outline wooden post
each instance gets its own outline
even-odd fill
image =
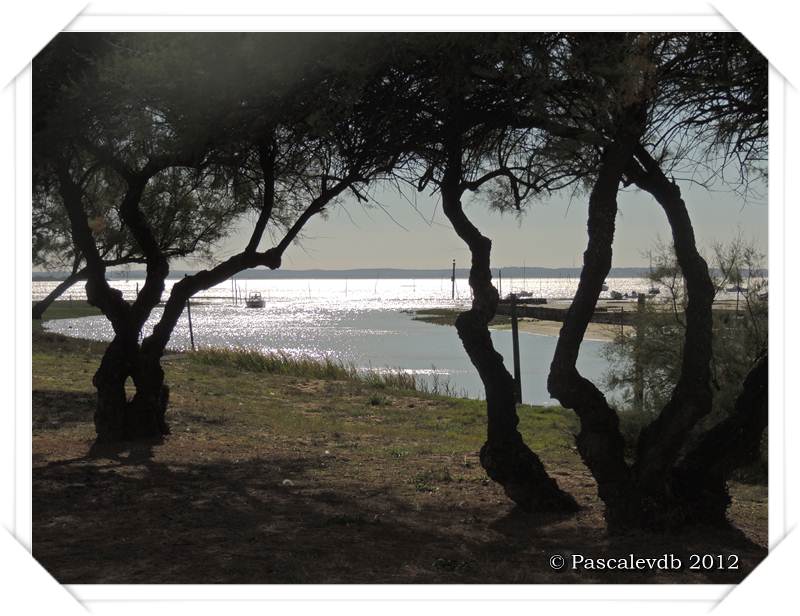
[[[521,379],[519,345],[518,323],[516,301],[516,294],[511,294],[511,324],[512,338],[513,360],[515,391],[515,398],[518,404],[522,402]]]
[[[502,299],[502,269],[498,267],[498,281],[499,285],[498,292],[500,298]]]
[[[195,345],[193,333],[193,327],[191,313],[191,306],[190,297],[189,297],[186,304],[188,321],[189,326],[190,340],[192,351],[195,351]]]
[[[455,300],[455,277],[456,263],[455,259],[453,259],[452,264],[452,270],[451,281],[452,285],[451,292],[451,299]]]
[[[644,331],[643,314],[645,306],[645,297],[641,294],[637,300],[637,310],[634,355],[634,408],[638,411],[642,411],[644,407],[644,373],[641,358],[641,352],[645,334]]]

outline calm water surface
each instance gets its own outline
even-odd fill
[[[403,369],[430,383],[437,380],[470,397],[483,397],[483,388],[475,370],[468,359],[453,327],[435,325],[413,320],[413,311],[441,307],[466,306],[470,300],[467,280],[456,280],[457,298],[452,301],[450,279],[397,280],[333,279],[249,280],[223,284],[198,294],[191,302],[195,343],[201,346],[249,348],[266,352],[282,351],[295,356],[330,357],[365,370]],[[524,402],[538,404],[553,404],[546,390],[546,378],[556,341],[555,337],[520,333],[520,346]],[[45,329],[73,336],[103,340],[112,338],[112,330],[104,316],[45,321]],[[555,279],[503,280],[503,293],[525,289],[552,301],[572,296],[577,285],[577,279]],[[585,341],[581,348],[578,365],[582,373],[599,385],[607,366],[601,352],[604,342]],[[185,311],[168,345],[174,350],[189,349],[188,319]],[[493,342],[511,369],[511,337],[509,331],[492,331]],[[259,291],[267,302],[263,309],[248,309],[240,302],[234,304],[233,293],[244,296],[254,291]],[[637,279],[609,279],[609,288],[623,292],[647,289],[647,282]],[[135,298],[137,281],[112,281],[129,300]],[[34,300],[42,297],[55,286],[56,282],[34,281],[33,287]],[[85,299],[82,285],[76,285],[66,297]],[[157,307],[145,328],[147,334],[160,316],[162,309]],[[167,281],[166,298],[173,281]]]

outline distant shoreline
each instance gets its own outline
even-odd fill
[[[288,279],[449,279],[452,275],[452,269],[412,269],[390,268],[324,269],[293,270],[289,269],[270,270],[261,268],[248,270],[234,277],[237,280]],[[582,269],[578,267],[567,267],[555,268],[514,266],[512,267],[492,268],[493,277],[498,277],[498,272],[502,271],[502,277],[508,279],[514,278],[541,279],[564,278],[579,278]],[[642,266],[633,267],[613,267],[606,278],[646,278],[650,268]],[[145,270],[108,269],[107,276],[109,280],[143,280],[146,274]],[[32,281],[62,281],[70,274],[65,271],[43,271],[32,273]],[[170,272],[168,279],[176,280],[203,270],[176,270]],[[469,269],[457,267],[455,272],[458,279],[468,279]],[[754,273],[756,276],[768,277],[768,269]]]
[[[326,270],[322,269],[296,270],[284,270],[250,269],[236,276],[235,280],[288,279],[432,279],[451,278],[453,269],[412,269],[390,268],[362,268],[358,269]],[[492,268],[492,272],[495,277],[501,270],[503,278],[579,278],[581,268],[515,267]],[[610,271],[608,278],[636,278],[646,276],[648,272],[648,267],[616,267]],[[115,280],[123,279],[144,280],[145,270],[133,270],[127,271],[118,269],[107,271],[108,278]],[[33,272],[32,281],[55,281],[65,279],[70,273],[59,271]],[[167,279],[178,279],[187,274],[191,275],[201,270],[173,270]],[[456,278],[465,279],[469,274],[469,269],[456,267]]]

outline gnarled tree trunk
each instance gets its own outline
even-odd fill
[[[461,184],[461,150],[457,142],[450,144],[450,155],[441,186],[443,210],[458,235],[469,247],[472,259],[469,281],[473,294],[472,308],[458,315],[455,325],[465,350],[477,370],[485,388],[488,420],[487,439],[480,452],[480,461],[490,478],[502,485],[508,497],[526,511],[574,511],[579,508],[573,497],[562,491],[546,471],[538,456],[528,448],[517,428],[519,420],[516,409],[514,380],[504,365],[503,358],[494,348],[488,325],[495,315],[499,299],[498,292],[492,284],[490,264],[491,241],[480,233],[463,212],[461,200],[464,189]]]
[[[730,472],[757,449],[766,421],[766,357],[760,360],[747,379],[732,415],[701,438],[697,445],[679,461],[693,427],[711,410],[710,365],[712,350],[712,306],[714,291],[706,264],[696,247],[691,221],[677,185],[667,178],[640,144],[631,148],[614,142],[606,148],[590,200],[588,229],[589,238],[579,287],[560,334],[548,382],[549,390],[564,406],[575,409],[582,423],[577,441],[580,454],[598,482],[600,495],[606,506],[606,516],[610,533],[642,528],[671,528],[697,522],[724,524],[728,498],[725,482]],[[617,415],[597,388],[575,369],[579,347],[610,266],[618,185],[623,175],[654,196],[665,212],[672,231],[676,254],[686,282],[689,299],[686,310],[686,327],[681,373],[671,398],[654,421],[642,431],[637,446],[637,456],[632,468],[625,462]]]
[[[106,279],[106,264],[99,253],[82,204],[82,189],[71,177],[69,166],[65,163],[58,169],[59,191],[70,219],[73,238],[85,259],[87,275],[86,294],[88,303],[100,309],[112,324],[115,336],[109,345],[93,378],[93,383],[97,390],[97,404],[94,418],[98,443],[121,441],[144,437],[156,437],[165,433],[166,425],[157,420],[161,406],[158,398],[139,398],[135,404],[127,399],[125,384],[128,378],[141,379],[136,367],[139,354],[138,337],[152,310],[158,303],[164,288],[164,281],[169,271],[168,264],[138,206],[148,181],[160,169],[152,165],[137,173],[128,172],[124,174],[128,187],[120,209],[121,215],[131,230],[145,255],[147,266],[147,277],[141,292],[132,305],[125,301],[120,290],[111,287]]]
[[[765,353],[755,363],[746,377],[731,414],[704,434],[679,463],[673,472],[673,485],[679,497],[687,503],[687,517],[693,520],[720,526],[726,524],[726,511],[730,502],[726,482],[734,470],[758,460],[760,454],[761,440],[768,421],[768,357]]]
[[[170,432],[164,417],[170,391],[163,383],[163,372],[158,364],[153,365],[143,361],[143,351],[139,343],[139,336],[150,310],[141,312],[140,321],[133,318],[133,305],[126,319],[114,323],[116,334],[104,353],[101,363],[93,378],[93,383],[97,390],[97,404],[94,420],[98,443],[116,442],[163,436]],[[131,399],[124,388],[129,378],[136,390]],[[144,309],[139,305],[139,311]]]
[[[126,434],[125,417],[125,411],[127,404],[127,398],[125,384],[130,374],[130,367],[129,362],[131,350],[130,340],[126,340],[126,336],[117,334],[107,347],[98,369],[95,373],[92,382],[97,392],[96,410],[94,416],[94,421],[97,438],[97,442],[103,443],[123,440]]]
[[[653,195],[666,214],[672,233],[675,253],[686,284],[688,300],[685,310],[686,327],[680,375],[670,399],[653,422],[642,430],[637,446],[637,455],[634,472],[643,497],[644,516],[647,524],[658,527],[680,526],[694,517],[696,504],[681,498],[682,486],[675,483],[674,465],[693,428],[712,408],[711,376],[712,340],[712,306],[715,292],[706,263],[697,249],[692,224],[678,186],[665,175],[640,144],[636,150],[636,157],[641,166],[632,164],[629,175],[637,186]],[[708,500],[725,500],[724,487],[716,495],[706,494]]]
[[[560,332],[548,379],[548,390],[563,406],[574,410],[580,419],[581,428],[576,440],[579,453],[597,482],[600,497],[606,505],[606,518],[610,530],[624,529],[638,523],[639,510],[638,495],[629,467],[624,458],[624,440],[619,430],[619,421],[616,411],[609,406],[604,396],[592,382],[580,375],[576,367],[579,349],[611,265],[618,192],[623,173],[632,155],[632,143],[623,142],[610,144],[602,154],[598,175],[590,196],[587,228],[589,237],[578,288]]]
[[[187,276],[173,285],[162,314],[152,333],[143,340],[132,370],[136,393],[131,403],[131,412],[136,416],[130,423],[141,431],[148,431],[157,426],[162,434],[168,433],[168,427],[165,417],[169,394],[161,361],[173,331],[189,299],[199,291],[208,289],[249,268],[263,266],[275,269],[280,268],[283,254],[311,217],[320,212],[326,204],[341,194],[356,181],[355,176],[349,176],[322,190],[319,196],[313,200],[297,219],[277,245],[263,252],[258,252],[258,246],[268,223],[274,206],[275,158],[274,146],[264,145],[259,148],[259,157],[265,181],[264,197],[259,216],[247,246],[244,251],[233,256],[212,268]],[[147,283],[140,294],[140,299],[150,293]],[[159,296],[163,289],[163,280],[160,288],[154,284]],[[155,290],[150,296],[155,297]]]

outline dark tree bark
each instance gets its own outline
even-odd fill
[[[121,441],[144,437],[157,437],[167,432],[163,419],[162,405],[156,402],[168,399],[168,391],[160,390],[157,397],[148,396],[147,400],[128,401],[124,385],[130,376],[135,382],[140,376],[136,369],[139,350],[138,339],[143,326],[153,308],[159,303],[169,269],[166,259],[138,207],[145,187],[150,178],[165,167],[148,163],[140,172],[119,169],[128,186],[120,208],[121,217],[130,228],[143,253],[147,268],[145,284],[135,301],[131,304],[124,300],[120,291],[111,287],[106,278],[106,263],[98,251],[83,207],[80,183],[73,180],[65,162],[58,170],[59,190],[69,217],[74,241],[86,260],[87,279],[86,292],[88,303],[100,309],[109,320],[114,330],[114,338],[105,351],[101,364],[93,378],[93,383],[98,392],[95,416],[95,425],[98,443]]]
[[[712,307],[714,290],[706,264],[696,247],[692,224],[678,188],[639,143],[628,147],[621,143],[611,143],[603,153],[599,173],[590,198],[588,231],[589,239],[579,287],[560,334],[548,382],[549,390],[564,406],[575,409],[582,423],[577,442],[582,457],[597,481],[604,504],[610,533],[639,528],[671,528],[699,521],[723,524],[729,500],[724,482],[731,467],[747,457],[760,440],[766,420],[766,359],[760,362],[749,377],[732,417],[705,436],[680,464],[678,458],[697,422],[710,412],[712,403],[710,365],[712,350]],[[675,251],[687,285],[686,328],[681,372],[672,396],[656,419],[642,431],[638,442],[636,459],[632,468],[625,462],[617,415],[600,391],[574,369],[579,347],[610,266],[618,185],[623,177],[654,196],[666,214],[672,232]],[[724,444],[726,439],[740,444],[735,454]]]
[[[173,331],[189,299],[198,292],[212,287],[247,269],[263,266],[273,269],[280,268],[283,254],[311,217],[322,211],[325,205],[348,189],[359,177],[353,174],[324,189],[320,195],[309,204],[277,245],[263,252],[258,252],[257,248],[269,221],[274,204],[274,154],[260,150],[259,155],[265,180],[264,200],[254,229],[244,251],[231,257],[210,270],[204,270],[180,280],[173,285],[162,314],[152,333],[142,341],[140,351],[136,354],[132,372],[137,391],[131,403],[130,424],[143,433],[157,425],[163,434],[169,433],[165,417],[169,396],[161,361]]]
[[[67,164],[63,163],[58,169],[59,191],[70,220],[73,238],[86,259],[87,278],[86,291],[88,303],[100,309],[112,324],[115,336],[109,345],[93,378],[93,383],[97,390],[97,404],[94,416],[98,442],[122,440],[124,436],[124,412],[127,400],[125,389],[125,382],[129,374],[129,359],[132,348],[128,325],[131,307],[123,300],[121,291],[111,288],[105,277],[106,267],[98,251],[83,208],[81,188],[71,177]]]
[[[686,517],[690,520],[721,526],[727,524],[726,511],[730,502],[726,482],[734,470],[758,460],[760,455],[761,441],[768,422],[768,357],[765,353],[753,366],[743,382],[743,386],[731,414],[703,435],[679,463],[674,472],[673,482],[678,498],[686,502]]]
[[[35,304],[32,309],[32,316],[33,320],[41,320],[44,313],[52,304],[56,300],[67,290],[79,281],[86,280],[89,271],[85,267],[71,273],[65,280],[60,283],[44,298]]]
[[[448,160],[441,184],[443,210],[458,235],[469,247],[472,259],[469,281],[473,294],[472,308],[458,315],[455,325],[465,350],[477,370],[485,388],[488,420],[487,439],[480,451],[480,461],[490,478],[502,485],[509,498],[526,511],[545,511],[572,512],[579,508],[573,497],[562,491],[546,471],[538,456],[528,448],[517,428],[519,420],[516,410],[514,380],[504,365],[502,356],[494,349],[488,325],[495,315],[499,299],[498,292],[491,282],[490,255],[492,242],[480,233],[464,213],[461,202],[464,189],[462,177],[461,147],[458,137],[453,137],[448,146]]]
[[[110,442],[122,439],[125,434],[125,417],[124,410],[127,404],[127,397],[125,389],[125,384],[129,374],[129,361],[130,345],[123,335],[117,334],[105,350],[98,369],[93,376],[92,382],[96,389],[97,395],[96,407],[94,417],[95,428],[98,442]]]
[[[606,517],[610,531],[635,525],[639,512],[637,493],[629,467],[624,458],[624,440],[619,430],[619,423],[616,411],[609,406],[604,396],[592,382],[580,375],[576,367],[579,349],[611,265],[618,192],[623,173],[632,155],[632,145],[629,140],[608,145],[602,155],[597,178],[590,195],[588,219],[588,242],[578,288],[560,332],[548,379],[548,391],[566,408],[574,409],[580,420],[581,428],[576,440],[579,453],[598,483],[599,495],[606,505]]]
[[[159,365],[153,365],[142,361],[142,350],[138,344],[138,338],[148,318],[161,299],[169,269],[167,257],[159,245],[152,229],[139,208],[139,204],[149,178],[160,169],[149,165],[139,174],[127,173],[126,178],[129,188],[120,207],[121,219],[130,230],[146,259],[146,274],[144,283],[131,306],[128,327],[128,335],[135,335],[135,341],[129,343],[129,372],[136,390],[134,395],[123,408],[124,418],[124,430],[120,440],[132,440],[151,437],[160,437],[170,433],[165,417],[169,396],[169,388],[164,384],[163,371]]]
[[[686,325],[681,369],[679,377],[670,399],[654,421],[642,430],[637,446],[637,456],[633,471],[644,497],[645,516],[656,526],[680,525],[686,513],[685,508],[674,498],[680,488],[673,485],[673,467],[693,427],[710,412],[712,405],[711,379],[712,339],[712,305],[715,293],[706,262],[697,249],[692,224],[678,186],[665,175],[640,144],[635,151],[639,165],[632,165],[628,174],[636,185],[654,196],[666,214],[672,233],[676,256],[686,283],[688,300],[685,312]]]

